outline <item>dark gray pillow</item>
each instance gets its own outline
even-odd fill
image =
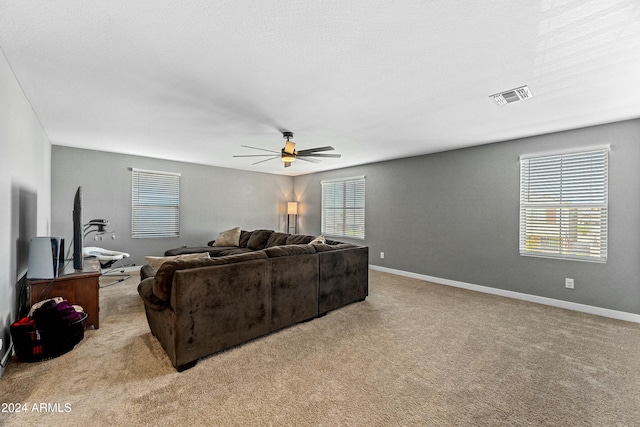
[[[247,243],[247,248],[254,250],[259,250],[264,249],[269,238],[273,232],[273,230],[256,230],[252,232],[252,233]]]
[[[273,232],[275,233],[272,233],[268,240],[266,244],[266,248],[269,248],[274,246],[285,245],[288,237],[291,235],[287,233],[277,232]]]
[[[239,247],[242,248],[246,248],[249,240],[253,232],[249,231],[241,230],[241,232],[239,242]]]

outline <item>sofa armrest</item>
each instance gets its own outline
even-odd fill
[[[162,300],[156,296],[153,292],[153,284],[155,279],[152,277],[148,277],[140,282],[137,289],[139,294],[143,301],[146,306],[155,310],[161,310],[168,307],[168,303]]]
[[[156,273],[155,269],[154,269],[150,266],[146,264],[141,267],[140,274],[141,281],[147,278],[154,277]]]

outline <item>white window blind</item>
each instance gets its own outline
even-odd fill
[[[322,181],[322,207],[321,230],[324,235],[361,239],[365,238],[365,177],[358,177],[341,180]]]
[[[608,161],[609,147],[590,151],[521,158],[520,167],[520,238],[519,247],[521,255],[527,255],[599,262],[606,262],[607,256],[608,188]]]
[[[180,183],[180,174],[165,172],[151,171],[139,169],[132,169],[132,238],[146,238],[179,237]]]

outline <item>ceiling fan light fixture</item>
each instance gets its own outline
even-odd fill
[[[283,150],[286,154],[294,155],[295,153],[295,143],[291,141],[287,140],[287,141]]]
[[[316,163],[320,162],[319,158],[340,158],[341,154],[326,154],[323,152],[335,150],[332,146],[326,146],[300,150],[295,150],[296,144],[290,140],[293,136],[293,133],[289,131],[281,131],[286,141],[284,146],[280,152],[261,148],[242,145],[242,147],[268,152],[273,154],[259,154],[235,155],[232,157],[267,157],[267,159],[262,160],[252,163],[253,165],[280,158],[286,169],[294,162],[299,156],[301,161]]]

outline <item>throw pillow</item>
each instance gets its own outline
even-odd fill
[[[218,236],[214,243],[213,247],[239,247],[239,242],[241,230],[240,226],[235,228],[221,232]]]
[[[210,257],[208,252],[188,254],[173,256],[160,257],[150,256],[146,256],[145,259],[146,264],[150,266],[157,272],[161,266],[164,262],[172,260],[185,259],[206,258]]]
[[[326,243],[325,238],[323,235],[319,235],[309,243],[311,245],[324,244]]]
[[[247,248],[254,250],[259,250],[264,249],[269,238],[274,231],[272,230],[260,229],[262,230],[257,230],[253,231],[247,243]]]
[[[249,231],[241,230],[241,232],[239,242],[239,247],[242,248],[246,248],[249,240],[253,232]]]

